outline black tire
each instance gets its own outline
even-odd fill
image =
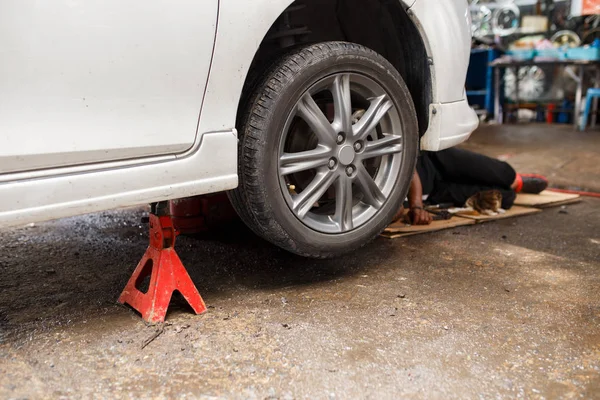
[[[385,59],[375,52],[360,45],[343,42],[328,42],[301,47],[279,59],[259,82],[243,107],[238,129],[240,137],[239,148],[239,187],[229,193],[232,204],[245,223],[255,232],[267,240],[291,252],[304,256],[318,258],[329,258],[355,250],[375,238],[390,222],[407,193],[416,161],[418,145],[418,130],[415,108],[407,87],[397,70]],[[322,233],[303,224],[290,209],[281,190],[278,172],[278,152],[284,125],[294,106],[302,94],[317,81],[338,72],[345,72],[361,74],[377,82],[388,94],[398,112],[402,124],[405,150],[396,183],[384,204],[370,220],[353,230],[337,234]]]

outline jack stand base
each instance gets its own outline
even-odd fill
[[[149,217],[150,229],[150,244],[118,300],[122,304],[128,304],[142,315],[143,320],[149,323],[157,323],[164,322],[173,291],[179,291],[197,315],[206,311],[206,306],[194,284],[174,249],[176,234],[171,217],[168,212],[161,216],[151,213]],[[147,292],[142,292],[138,288],[144,279],[150,276],[149,286]]]

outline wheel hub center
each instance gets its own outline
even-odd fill
[[[338,153],[338,159],[341,164],[345,165],[349,165],[354,161],[355,157],[355,152],[352,146],[348,145],[344,145],[346,146],[341,146]]]

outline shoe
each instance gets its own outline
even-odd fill
[[[538,194],[544,190],[548,187],[548,182],[547,178],[541,175],[535,174],[518,174],[517,177],[519,184],[516,191],[517,193],[521,193]]]

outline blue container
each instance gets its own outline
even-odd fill
[[[567,58],[575,60],[600,60],[600,48],[596,47],[586,47],[588,48],[580,47],[575,48],[571,48],[567,50]]]
[[[534,58],[536,54],[536,50],[532,49],[525,49],[521,50],[513,50],[506,52],[514,59],[520,61],[530,60]]]
[[[562,104],[562,111],[558,113],[558,115],[556,119],[557,123],[568,124],[572,123],[571,122],[571,113],[573,109],[573,103],[567,100],[564,100]]]
[[[565,58],[565,54],[564,51],[554,48],[556,49],[540,49],[536,50],[536,57],[538,57],[548,59],[561,59]]]

